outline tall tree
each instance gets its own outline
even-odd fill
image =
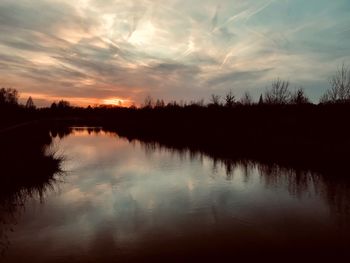
[[[249,92],[247,91],[246,91],[241,99],[241,103],[244,105],[251,105],[252,103],[252,98]]]
[[[212,106],[220,106],[221,102],[221,98],[220,95],[212,94],[211,96],[209,105]]]
[[[143,108],[153,108],[154,104],[154,100],[153,99],[149,94],[144,100]]]
[[[299,88],[292,94],[291,95],[290,103],[295,104],[306,104],[310,103],[310,101],[308,97],[306,96],[304,91],[303,88]]]
[[[289,102],[290,98],[291,95],[289,89],[288,91],[289,86],[289,82],[279,79],[278,79],[272,82],[272,84],[271,89],[266,91],[265,94],[264,98],[264,102],[268,104],[285,104]]]
[[[31,109],[35,109],[35,105],[33,100],[31,96],[30,95],[26,103],[25,107]]]
[[[261,93],[259,99],[258,104],[260,105],[264,104],[264,101],[263,96]]]
[[[330,81],[331,88],[322,96],[321,101],[321,102],[325,103],[326,102],[342,102],[350,100],[350,68],[344,64],[343,64],[331,78]]]
[[[228,107],[233,107],[235,103],[236,102],[235,97],[232,92],[232,90],[231,90],[226,94],[225,99],[225,106]]]
[[[0,91],[0,106],[4,106],[9,105],[14,106],[18,105],[18,99],[19,97],[18,92],[16,89],[8,88],[1,88]]]

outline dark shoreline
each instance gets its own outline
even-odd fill
[[[350,152],[350,104],[326,104],[315,105],[311,104],[295,105],[257,105],[243,105],[230,108],[222,106],[179,106],[135,109],[131,108],[111,108],[105,107],[91,108],[39,109],[29,112],[24,109],[19,109],[17,115],[21,122],[32,122],[32,126],[44,126],[51,131],[55,130],[64,134],[70,126],[78,126],[103,127],[104,130],[114,132],[130,140],[136,139],[149,143],[154,143],[176,149],[188,149],[195,152],[203,152],[214,158],[225,159],[254,160],[271,165],[275,164],[300,170],[317,172],[325,174],[342,173],[344,177],[349,172]],[[9,131],[1,134],[8,134],[12,137],[16,137],[16,132]],[[15,130],[25,130],[26,128],[19,127]]]
[[[192,151],[204,152],[213,157],[224,159],[251,159],[266,163],[292,167],[303,170],[310,170],[323,173],[330,173],[336,171],[349,171],[350,151],[350,124],[348,120],[350,115],[350,104],[340,105],[264,105],[243,106],[234,108],[216,107],[212,108],[198,107],[146,109],[130,109],[122,108],[81,110],[73,111],[71,115],[67,111],[65,114],[55,113],[68,119],[54,122],[57,127],[80,126],[100,126],[109,131],[114,132],[130,140],[136,139],[151,143],[158,143],[167,147],[178,149],[188,149]],[[69,116],[75,117],[69,120]]]

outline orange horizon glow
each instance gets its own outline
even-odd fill
[[[121,106],[128,107],[132,105],[133,104],[132,101],[131,101],[127,99],[123,99],[119,97],[114,97],[112,98],[103,99],[102,101],[103,103],[101,104],[106,105]]]
[[[96,106],[103,105],[110,106],[129,107],[132,105],[134,105],[134,101],[131,100],[127,98],[118,97],[100,98],[73,97],[52,96],[44,94],[25,93],[21,93],[21,99],[25,101],[27,97],[28,99],[30,96],[34,100],[34,104],[36,99],[47,101],[49,107],[51,103],[61,101],[59,100],[64,100],[69,102],[70,103],[74,106],[84,107],[91,106]]]

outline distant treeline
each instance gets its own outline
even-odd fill
[[[278,78],[272,82],[271,87],[266,89],[264,93],[260,95],[257,101],[254,100],[248,91],[239,99],[230,91],[224,96],[212,94],[209,100],[209,103],[205,103],[203,99],[196,101],[171,101],[167,103],[161,99],[154,99],[150,96],[147,96],[140,108],[148,108],[181,107],[226,107],[231,108],[237,106],[250,106],[255,104],[280,105],[292,105],[313,104],[304,91],[302,87],[291,90],[289,81],[283,80]],[[330,79],[330,87],[320,99],[319,104],[339,104],[350,103],[350,67],[343,64]],[[0,88],[0,111],[8,110],[12,110],[19,107],[24,108],[28,110],[32,110],[36,109],[33,99],[29,97],[25,105],[20,105],[18,102],[19,95],[17,90],[10,88]],[[72,107],[69,101],[61,100],[52,103],[50,108],[53,110],[62,110],[70,108],[80,108],[78,107]],[[114,107],[121,108],[121,106],[113,105],[100,105],[92,108],[111,108]],[[134,109],[138,108],[133,104],[130,108]],[[93,107],[89,106],[86,109],[90,109]]]

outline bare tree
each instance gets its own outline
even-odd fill
[[[235,103],[236,102],[235,97],[232,92],[232,90],[231,90],[226,94],[225,99],[225,106],[228,107],[233,107]]]
[[[303,88],[300,87],[291,94],[290,103],[295,104],[306,104],[310,103],[310,101],[308,97],[306,95]]]
[[[273,80],[271,89],[266,91],[264,95],[264,102],[268,104],[284,104],[288,103],[289,100],[291,95],[289,89],[288,91],[289,86],[289,82],[279,79],[278,79],[274,81]]]
[[[240,101],[242,103],[240,104],[247,105],[251,105],[252,103],[252,98],[249,92],[247,90],[243,95],[243,96]]]
[[[17,90],[16,89],[8,88],[1,88],[0,91],[0,106],[3,105],[18,105],[18,101],[19,95]]]
[[[212,94],[210,100],[210,105],[217,106],[219,106],[221,102],[221,98],[220,95],[218,95]]]
[[[161,108],[165,107],[165,103],[164,100],[157,99],[156,103],[155,104],[156,109],[157,108]]]
[[[327,92],[321,96],[319,101],[321,104],[325,104],[330,102],[329,95],[327,93],[329,92]]]
[[[153,103],[154,105],[153,98],[149,95],[148,94],[144,100],[143,108],[153,108]]]
[[[198,100],[197,103],[198,106],[203,107],[205,104],[203,97],[202,99]]]
[[[321,97],[321,102],[325,103],[326,102],[344,102],[350,100],[350,68],[344,64],[343,64],[331,78],[330,81],[331,88]]]
[[[194,100],[190,101],[189,105],[192,106],[203,107],[205,103],[204,104],[204,99],[201,99],[197,101]]]

